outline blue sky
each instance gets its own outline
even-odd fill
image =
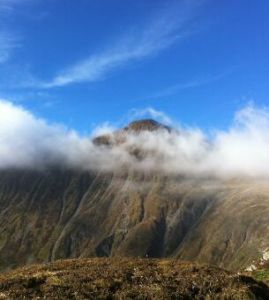
[[[100,123],[109,122],[115,125],[121,125],[127,121],[134,110],[139,111],[151,107],[164,112],[180,122],[205,129],[212,128],[224,128],[230,124],[235,111],[252,101],[258,106],[269,106],[269,2],[265,0],[199,0],[174,1],[154,0],[79,0],[75,1],[45,0],[0,0],[0,98],[8,99],[21,105],[35,114],[55,123],[62,123],[81,132],[87,132]]]

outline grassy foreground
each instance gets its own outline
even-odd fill
[[[214,267],[166,259],[160,260],[155,259],[123,258],[94,258],[88,259],[65,260],[43,265],[35,265],[22,268],[0,275],[0,299],[208,299],[269,299],[269,288],[264,283],[256,281],[250,277],[236,274]]]

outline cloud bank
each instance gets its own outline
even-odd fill
[[[5,100],[0,100],[0,169],[11,168],[24,168],[41,169],[53,166],[59,166],[84,170],[118,171],[122,166],[142,171],[155,171],[188,176],[209,177],[236,177],[240,176],[261,177],[269,177],[269,108],[262,109],[248,106],[237,112],[229,129],[225,131],[214,130],[214,136],[208,137],[201,129],[179,128],[171,131],[161,128],[156,131],[128,132],[124,132],[120,142],[108,146],[93,144],[91,136],[81,137],[78,133],[63,126],[55,124],[50,124],[44,120],[35,116],[24,108]],[[111,135],[111,127],[104,127],[94,132],[103,134],[108,131]],[[153,114],[158,117],[158,113],[152,109]]]
[[[83,151],[87,151],[88,141],[81,138],[73,131],[67,131],[64,127],[57,125],[50,125],[45,121],[36,117],[32,114],[20,106],[16,106],[10,102],[4,100],[0,100],[0,168],[13,167],[40,167],[57,163],[69,165],[78,165],[77,157],[82,155]]]

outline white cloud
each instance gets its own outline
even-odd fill
[[[141,109],[143,110],[134,109],[131,111],[130,116],[131,119],[138,119],[142,118],[149,117],[158,121],[166,125],[175,125],[175,123],[168,115],[161,111],[155,109],[151,107],[147,107],[149,108]]]
[[[102,124],[94,129],[91,134],[92,137],[97,137],[102,135],[111,134],[117,129],[113,126],[108,123],[110,122],[106,122]]]
[[[80,138],[74,131],[70,131],[61,126],[55,125],[50,125],[42,119],[36,117],[20,106],[16,106],[10,102],[0,99],[0,168],[7,167],[40,167],[57,163],[76,166],[78,164],[77,157],[78,152],[81,156],[88,143],[87,139]]]
[[[88,57],[68,67],[64,70],[59,72],[53,79],[47,82],[35,82],[38,87],[48,88],[67,85],[80,82],[92,82],[103,78],[109,73],[126,65],[137,61],[157,54],[177,42],[191,33],[190,24],[197,12],[197,8],[201,2],[193,0],[191,1],[180,1],[180,4],[174,5],[160,14],[155,16],[154,20],[145,28],[141,30],[133,30],[128,32],[125,36],[118,40],[106,50],[100,53]]]
[[[142,171],[159,171],[172,174],[179,174],[189,176],[208,177],[212,176],[219,177],[238,177],[242,176],[255,177],[269,177],[269,110],[265,108],[261,109],[249,106],[236,113],[234,121],[229,129],[225,131],[216,131],[211,140],[201,129],[180,129],[169,132],[163,129],[153,132],[129,133],[125,132],[121,137],[121,142],[113,146],[98,146],[93,144],[90,137],[82,137],[77,133],[62,126],[48,123],[44,120],[36,117],[24,108],[0,99],[0,168],[41,168],[58,165],[70,168],[78,168],[84,170],[97,170],[110,171],[117,170],[123,166]],[[98,133],[107,133],[112,128],[105,126]],[[135,149],[139,149],[140,154],[138,157],[132,154]]]
[[[267,108],[259,109],[252,106],[247,106],[246,108],[236,113],[234,125],[226,132],[217,132],[214,143],[214,149],[209,156],[205,168],[211,169],[215,172],[230,174],[247,174],[250,176],[269,175],[269,124],[269,112]]]

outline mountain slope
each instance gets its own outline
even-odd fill
[[[234,179],[225,180],[203,177],[189,177],[150,170],[137,170],[125,166],[111,171],[85,171],[51,167],[44,170],[16,169],[0,170],[0,269],[7,269],[31,263],[53,261],[57,259],[82,257],[105,256],[175,257],[182,259],[212,264],[231,269],[242,269],[251,265],[269,250],[269,187],[266,180]],[[115,133],[116,137],[108,138],[118,145],[127,132],[134,132],[163,130],[169,133],[171,129],[151,120],[144,120],[143,122],[133,123],[119,132]],[[114,147],[105,137],[101,137],[95,142],[101,147]],[[153,153],[140,152],[132,147],[131,153],[140,158]]]
[[[0,178],[0,246],[1,268],[7,268],[33,262],[51,261],[59,258],[99,256],[142,256],[163,257],[174,256],[184,259],[212,263],[229,268],[245,267],[251,264],[252,260],[260,256],[268,246],[269,205],[268,201],[269,189],[266,183],[242,182],[217,182],[166,177],[159,174],[143,174],[134,172],[111,174],[51,170],[46,172],[28,171],[2,171]]]

